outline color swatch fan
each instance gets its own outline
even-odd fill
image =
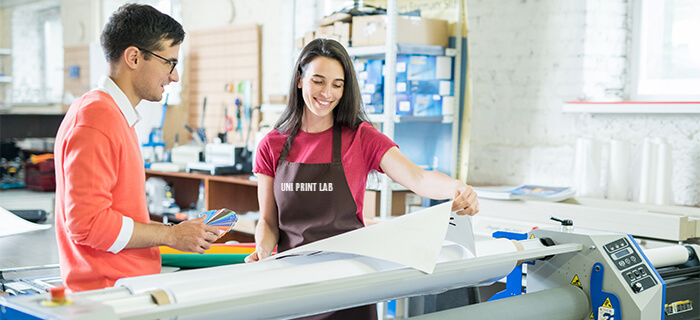
[[[212,210],[204,212],[199,215],[201,217],[206,215],[205,224],[214,226],[218,228],[223,231],[220,236],[231,230],[237,221],[237,217],[236,213],[228,209],[225,208],[217,210]]]

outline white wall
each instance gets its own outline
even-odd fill
[[[504,184],[537,183],[552,185],[571,185],[575,143],[579,136],[590,136],[601,140],[622,139],[632,142],[634,154],[639,155],[641,142],[646,136],[665,137],[673,147],[673,189],[675,203],[684,205],[700,206],[700,116],[692,114],[651,115],[567,114],[562,113],[563,102],[582,99],[599,100],[615,100],[625,96],[627,90],[627,50],[630,34],[628,15],[630,4],[625,0],[599,0],[571,1],[549,0],[507,0],[503,1],[467,0],[469,29],[468,40],[473,86],[473,102],[469,175],[470,184]]]
[[[296,1],[297,30],[311,30],[315,21],[312,17],[315,11],[315,0],[299,0],[295,1],[283,0],[259,0],[255,1],[239,0],[212,0],[204,2],[196,0],[182,0],[183,25],[186,31],[214,28],[234,24],[258,24],[262,26],[262,92],[263,102],[266,102],[268,94],[287,94],[291,77],[291,71],[296,58],[296,52],[293,48],[295,39],[293,31],[292,13],[295,9],[293,5]]]

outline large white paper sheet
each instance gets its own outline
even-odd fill
[[[466,249],[475,257],[477,253],[471,218],[471,216],[465,215],[458,215],[454,212],[451,213],[449,228],[444,240],[455,242]]]
[[[48,225],[37,224],[27,221],[19,217],[5,209],[0,206],[0,237],[7,236],[29,232],[39,230],[43,230],[48,229],[52,226],[47,224]]]
[[[469,217],[463,216],[458,216],[451,212],[451,201],[390,220],[322,240],[289,250],[275,257],[280,258],[291,255],[299,255],[321,251],[347,253],[367,256],[405,265],[428,273],[432,273],[444,241],[446,240],[458,243],[474,254],[474,238]]]

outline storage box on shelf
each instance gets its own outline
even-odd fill
[[[25,165],[25,186],[32,191],[39,191],[43,192],[48,191],[54,191],[56,187],[54,160],[50,159],[45,161],[35,164],[28,161]]]
[[[405,46],[404,52],[397,55],[395,84],[396,102],[396,115],[402,116],[433,117],[453,114],[454,104],[453,56],[444,56],[445,49],[435,50],[441,55],[431,55],[411,53],[415,47],[417,52],[424,52],[430,50],[421,50],[419,45]],[[386,67],[384,59],[373,59],[362,60],[358,59],[355,64],[364,105],[368,114],[379,114],[384,112],[384,71]]]
[[[443,20],[431,19],[409,16],[397,16],[396,28],[397,32],[396,37],[396,43],[404,43],[434,45],[446,47],[448,42],[447,29],[447,21]],[[387,25],[387,15],[372,15],[370,16],[356,16],[352,18],[352,47],[383,45],[386,43]]]

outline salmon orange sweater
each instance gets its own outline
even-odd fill
[[[143,162],[136,133],[111,95],[103,91],[94,90],[84,95],[71,105],[61,124],[55,141],[56,191],[56,233],[59,252],[61,274],[65,285],[72,291],[90,290],[112,286],[120,278],[159,273],[161,261],[158,247],[138,249],[123,249],[133,233],[133,222],[149,223],[149,217],[145,196],[145,178]],[[117,88],[110,79],[111,88]],[[117,241],[121,233],[122,239]]]

